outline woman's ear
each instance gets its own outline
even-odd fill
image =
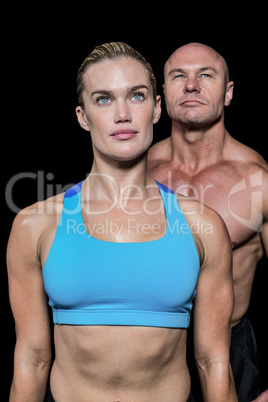
[[[77,119],[80,125],[84,130],[89,131],[90,131],[90,127],[86,117],[85,112],[82,106],[79,106],[75,108]]]
[[[155,124],[159,121],[161,114],[161,97],[162,96],[158,95],[157,94],[156,103],[154,107],[153,124]]]

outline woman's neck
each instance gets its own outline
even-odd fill
[[[138,197],[146,191],[146,187],[155,182],[147,170],[147,153],[134,160],[128,161],[122,161],[112,160],[106,161],[105,158],[94,158],[92,169],[83,186],[83,191],[88,199],[92,198],[96,199],[100,199],[104,197],[117,200],[123,196],[128,198],[133,197]]]

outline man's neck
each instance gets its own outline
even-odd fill
[[[173,121],[172,128],[171,142],[172,156],[173,161],[183,166],[185,171],[195,173],[203,169],[207,166],[218,162],[222,160],[224,148],[228,134],[223,123],[208,127],[192,128],[183,126]]]

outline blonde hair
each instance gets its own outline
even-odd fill
[[[81,65],[78,71],[77,78],[77,93],[79,105],[83,107],[84,106],[83,99],[83,93],[85,89],[84,76],[89,66],[96,63],[99,63],[107,59],[114,60],[122,58],[130,58],[136,60],[142,64],[148,75],[151,85],[152,85],[154,101],[156,102],[157,93],[156,86],[156,80],[151,66],[141,54],[130,46],[122,42],[110,42],[97,46],[86,58]]]

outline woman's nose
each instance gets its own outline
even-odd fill
[[[130,111],[128,106],[126,102],[122,101],[123,102],[117,102],[116,107],[114,119],[115,123],[130,122],[132,121],[132,119]]]

